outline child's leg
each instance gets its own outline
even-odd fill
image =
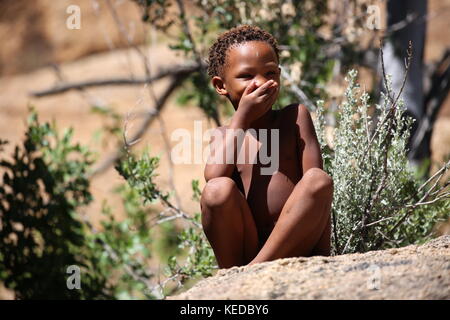
[[[235,183],[232,179],[225,177],[219,177],[208,181],[202,193],[201,201],[202,221],[204,231],[213,249],[220,268],[226,268],[244,265],[251,261],[257,254],[259,247],[257,232],[254,220],[247,202],[244,196],[237,187]]]
[[[286,202],[275,226],[266,242],[261,250],[250,264],[273,260],[286,257],[309,256],[322,237],[327,241],[329,231],[325,230],[329,221],[333,190],[332,180],[322,169],[314,168],[307,171],[296,186]]]
[[[314,256],[329,256],[331,253],[331,215],[328,220],[327,224],[323,232],[321,237],[316,245],[312,251],[311,255]]]

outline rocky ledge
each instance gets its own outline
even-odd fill
[[[187,291],[168,299],[286,299],[450,299],[450,234],[432,240],[425,244],[419,246],[413,245],[401,248],[368,252],[363,254],[351,254],[329,257],[287,258],[246,267],[237,267],[219,270],[216,275],[201,281]]]

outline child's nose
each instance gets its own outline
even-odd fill
[[[255,83],[257,87],[261,86],[262,85],[269,80],[269,79],[263,76],[260,76],[256,78],[256,83]]]

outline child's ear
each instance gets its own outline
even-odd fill
[[[219,95],[227,95],[228,93],[226,89],[224,82],[221,77],[217,76],[214,76],[212,79],[212,84]]]

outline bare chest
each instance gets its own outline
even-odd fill
[[[270,225],[276,221],[286,201],[296,184],[301,179],[301,157],[297,143],[298,139],[297,131],[295,125],[277,129],[266,129],[267,132],[261,131],[251,134],[247,134],[241,147],[240,152],[241,160],[247,160],[237,164],[237,168],[240,175],[246,198],[255,218],[256,223],[261,223],[265,225]]]

